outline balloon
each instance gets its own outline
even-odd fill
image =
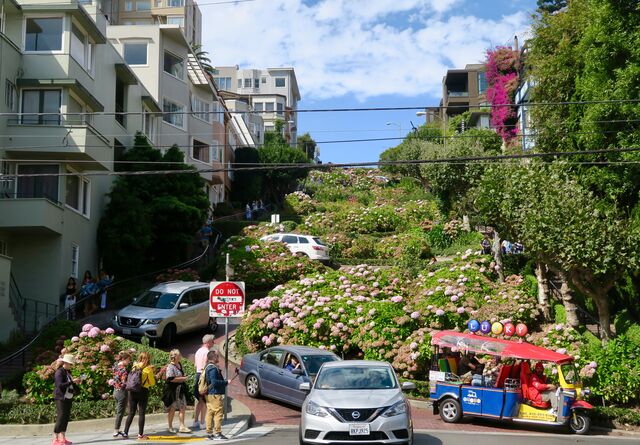
[[[473,319],[470,319],[467,325],[470,332],[477,332],[480,328],[480,324],[477,320]]]
[[[496,335],[500,335],[503,331],[503,327],[502,323],[498,322],[494,322],[491,327],[491,332]]]
[[[527,335],[528,331],[528,329],[526,325],[522,323],[521,323],[516,326],[516,332],[518,336],[523,337]]]
[[[516,328],[514,324],[509,322],[504,325],[504,333],[505,335],[510,337],[514,335],[516,331]]]
[[[490,322],[485,320],[480,325],[480,331],[485,334],[489,333],[491,330],[491,324]]]

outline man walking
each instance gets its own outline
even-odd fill
[[[196,369],[196,374],[194,390],[194,394],[196,398],[196,403],[194,417],[194,421],[192,427],[193,430],[197,430],[201,428],[201,425],[205,425],[205,419],[207,408],[206,400],[205,396],[199,394],[198,389],[198,383],[201,375],[207,363],[207,355],[214,345],[214,337],[211,333],[203,336],[202,341],[202,346],[196,351],[194,360]]]
[[[215,351],[210,351],[207,355],[208,362],[204,371],[206,381],[208,388],[208,392],[206,397],[207,405],[206,425],[207,439],[212,440],[226,440],[227,438],[222,433],[222,423],[224,411],[224,395],[226,386],[231,382],[229,380],[225,380],[218,366],[219,360],[219,354]]]

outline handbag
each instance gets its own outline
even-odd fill
[[[163,403],[166,408],[170,407],[174,402],[175,398],[175,392],[171,386],[172,385],[166,384],[163,389],[162,400]]]

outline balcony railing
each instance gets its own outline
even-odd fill
[[[451,97],[467,97],[469,96],[469,92],[467,91],[448,91],[448,96]]]
[[[36,192],[16,192],[5,190],[0,192],[0,199],[45,199],[55,205],[62,206],[62,204],[56,197],[45,192],[40,193]]]
[[[9,119],[7,124],[14,125],[54,126],[74,126],[72,125],[89,126],[93,126],[93,116],[90,114],[69,114],[33,113],[22,113],[18,119]]]

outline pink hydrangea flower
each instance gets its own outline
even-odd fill
[[[114,334],[115,332],[113,328],[109,327],[105,330],[106,335],[107,334]]]
[[[420,313],[419,311],[415,311],[411,313],[410,316],[412,319],[416,319],[420,317]]]
[[[79,337],[77,336],[73,336],[71,340],[73,343],[74,341],[74,343],[79,341]]]
[[[80,339],[81,338],[89,336],[87,335],[89,334],[85,331],[81,332],[79,334]]]
[[[102,353],[106,353],[106,352],[110,351],[110,347],[108,345],[104,344],[102,346],[101,344],[100,350]]]
[[[97,365],[91,365],[90,367],[91,371],[96,371],[97,367]]]
[[[88,335],[90,338],[94,338],[98,336],[100,333],[101,332],[99,328],[95,327],[93,327],[90,331],[89,329]]]
[[[115,380],[113,379],[109,379],[107,383],[108,383],[109,386],[114,386],[115,382]]]
[[[445,311],[441,309],[437,309],[435,312],[436,315],[439,316],[443,316],[445,313]]]
[[[465,308],[463,307],[459,307],[458,309],[457,307],[457,312],[458,314],[462,314],[465,313]]]
[[[82,332],[88,332],[95,327],[91,324],[84,324],[82,328]]]
[[[395,303],[399,303],[399,302],[403,301],[403,297],[401,296],[395,296],[391,298],[391,301]]]

